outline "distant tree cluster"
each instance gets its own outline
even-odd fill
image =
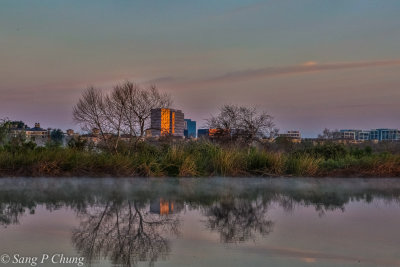
[[[327,128],[325,128],[322,133],[318,135],[318,138],[323,139],[335,139],[333,138],[337,137],[337,133],[340,131],[336,129],[337,130],[331,130]]]
[[[9,151],[21,151],[27,149],[34,149],[36,146],[36,144],[30,140],[28,140],[23,132],[19,132],[12,134],[11,133],[13,129],[24,129],[28,127],[24,122],[20,121],[12,121],[7,118],[0,119],[0,147],[8,150]]]
[[[7,142],[9,130],[9,126],[8,128],[9,123],[8,119],[2,119],[0,122],[0,144],[3,145]]]
[[[50,138],[52,142],[57,145],[61,145],[64,137],[64,134],[62,130],[60,129],[53,129],[50,133]]]
[[[255,107],[251,107],[232,105],[225,105],[220,108],[219,114],[216,115],[207,120],[207,126],[211,129],[216,129],[218,135],[228,137],[234,140],[241,140],[248,144],[253,141],[262,138],[267,138],[275,136],[278,132],[273,121],[273,117],[264,111],[258,111]]]

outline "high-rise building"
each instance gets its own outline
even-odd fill
[[[167,108],[160,108],[156,109],[152,109],[151,114],[151,136],[171,136],[184,137],[184,113],[180,110],[171,109]]]
[[[184,122],[184,136],[187,138],[196,138],[196,121],[192,121],[191,119],[185,119]]]

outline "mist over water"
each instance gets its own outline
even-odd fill
[[[75,258],[83,257],[87,266],[148,266],[306,266],[400,266],[400,234],[398,227],[400,220],[400,180],[388,179],[227,178],[135,179],[30,178],[21,179],[0,179],[0,254],[15,255],[40,258],[44,254]],[[58,266],[77,266],[77,263],[59,263]],[[42,266],[55,266],[50,262],[45,262]],[[17,266],[33,266],[28,263],[21,263]],[[10,262],[4,266],[16,266]]]

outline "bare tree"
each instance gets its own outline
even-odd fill
[[[132,122],[136,122],[137,132],[140,137],[144,136],[145,130],[150,118],[152,109],[161,108],[168,108],[172,104],[172,100],[169,94],[164,93],[160,93],[155,85],[153,85],[148,88],[143,88],[131,82],[127,82],[122,85],[116,87],[116,90],[120,91],[124,98],[126,102],[125,117],[126,123],[133,129]]]
[[[113,149],[116,151],[118,147],[119,140],[124,130],[123,126],[124,122],[125,106],[125,101],[124,97],[116,86],[110,94],[105,96],[105,103],[104,107],[105,113],[105,117],[106,121],[109,126],[109,128],[114,135],[113,142]]]
[[[103,141],[107,143],[106,133],[110,130],[107,117],[105,105],[104,96],[100,90],[93,87],[88,87],[83,93],[77,104],[73,107],[73,115],[74,121],[81,125],[83,130],[90,131],[95,128],[99,129],[99,131]]]
[[[220,108],[220,113],[216,116],[214,116],[207,120],[207,126],[210,128],[219,130],[220,133],[224,134],[228,133],[230,137],[235,139],[239,138],[248,143],[259,138],[268,137],[277,132],[273,121],[273,117],[264,111],[260,112],[254,107],[250,107],[231,105],[225,105]]]
[[[108,148],[117,151],[121,135],[125,134],[129,135],[131,139],[138,137],[143,137],[145,133],[145,129],[149,122],[151,114],[151,110],[157,108],[166,108],[170,106],[172,102],[170,95],[164,93],[160,93],[154,84],[148,88],[143,88],[131,82],[126,82],[122,84],[115,86],[111,92],[107,94],[103,94],[100,90],[93,87],[87,88],[83,93],[81,98],[73,109],[73,117],[76,122],[81,125],[83,130],[89,131],[95,128],[99,129],[102,140]]]
[[[335,129],[337,130],[331,130],[327,128],[325,128],[322,133],[318,135],[318,138],[323,139],[335,139],[333,138],[337,137],[339,130]]]

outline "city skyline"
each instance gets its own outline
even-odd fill
[[[80,128],[72,122],[72,108],[85,88],[91,85],[106,89],[127,79],[142,84],[156,83],[160,90],[170,93],[174,100],[173,108],[184,110],[185,116],[198,122],[198,128],[202,128],[204,119],[217,112],[217,108],[223,104],[253,105],[266,110],[274,117],[278,128],[283,132],[287,130],[300,130],[304,136],[315,136],[325,128],[338,129],[355,128],[364,129],[400,127],[400,76],[400,48],[398,44],[400,40],[400,3],[396,1],[278,1],[227,1],[192,3],[185,1],[110,1],[17,1],[4,0],[0,5],[0,63],[0,115],[15,120],[22,120],[31,125],[37,122],[57,128]]]

